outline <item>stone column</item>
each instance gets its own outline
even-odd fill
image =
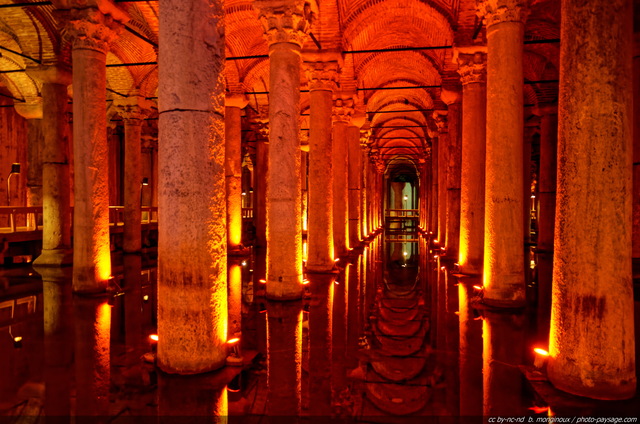
[[[22,172],[26,174],[26,206],[42,206],[42,152],[44,143],[43,124],[43,97],[27,97],[26,102],[14,104],[15,111],[21,116],[27,120],[27,149],[26,172],[24,166]],[[36,223],[27,221],[26,226],[34,227]]]
[[[633,134],[633,233],[633,251],[634,271],[636,275],[640,273],[640,33],[635,32],[634,37],[633,70]]]
[[[457,260],[459,251],[461,196],[461,165],[462,157],[461,134],[460,128],[461,124],[461,108],[460,95],[459,91],[449,90],[442,89],[441,100],[446,103],[448,108],[447,119],[448,144],[447,149],[446,199],[447,203],[446,226],[446,253],[447,257]]]
[[[333,207],[334,257],[340,257],[347,253],[349,247],[348,212],[348,147],[347,130],[353,110],[350,104],[351,102],[339,98],[335,101],[333,120],[333,148],[332,152],[333,172],[333,194],[334,198]]]
[[[43,266],[50,265],[57,266],[72,263],[71,235],[70,179],[69,174],[69,147],[70,129],[67,113],[69,108],[68,103],[67,87],[71,82],[71,73],[64,68],[52,66],[39,68],[28,71],[30,76],[44,82],[41,90],[43,99],[43,128],[44,142],[42,148],[42,178],[43,218],[42,253],[33,263]]]
[[[461,206],[460,225],[459,264],[461,273],[477,275],[482,273],[484,245],[484,211],[486,132],[486,53],[483,48],[469,47],[468,50],[457,49],[457,59],[461,78],[463,98],[462,107],[462,154],[461,177]]]
[[[483,16],[487,31],[487,108],[485,204],[484,303],[498,307],[519,307],[524,305],[525,299],[522,210],[524,206],[522,186],[523,146],[523,39],[527,0],[482,0],[478,2],[479,12]]]
[[[252,3],[259,13],[259,17],[263,25],[269,48],[270,83],[269,114],[270,131],[269,164],[269,183],[267,187],[267,236],[268,244],[266,297],[279,300],[296,299],[302,297],[302,236],[300,161],[300,143],[299,136],[301,47],[305,39],[309,24],[304,9],[304,2],[297,0],[282,1],[276,4],[268,0],[257,0]]]
[[[438,129],[437,138],[438,170],[437,179],[438,177],[437,204],[437,226],[438,230],[437,235],[438,242],[441,247],[446,247],[448,241],[446,237],[447,205],[447,189],[448,167],[449,151],[448,153],[449,141],[447,118],[448,111],[434,111],[433,116]]]
[[[151,102],[134,93],[128,97],[114,100],[114,106],[124,121],[124,130],[125,134],[124,145],[124,191],[123,195],[124,203],[123,253],[140,253],[142,246],[141,220],[142,180],[142,153],[141,128],[145,118],[151,110]]]
[[[224,10],[222,1],[194,0],[187,9],[181,0],[166,0],[160,10],[159,57],[159,206],[160,213],[158,255],[158,344],[157,361],[160,368],[167,373],[190,374],[206,372],[224,366],[226,357],[227,323],[227,249],[224,159],[224,84],[222,71],[224,64]]]
[[[350,125],[347,129],[348,157],[348,186],[349,190],[348,194],[349,200],[348,204],[349,222],[349,243],[352,248],[356,246],[360,243],[361,239],[362,214],[361,210],[362,158],[360,143],[360,127],[364,124],[366,117],[364,113],[360,113],[353,117]]]
[[[555,218],[556,194],[557,148],[558,120],[556,104],[539,105],[540,121],[540,154],[538,200],[538,231],[536,252],[537,256],[538,290],[538,309],[537,313],[538,329],[538,335],[546,347],[548,342],[549,324],[551,309],[551,300],[554,228]]]
[[[227,95],[225,99],[225,168],[226,193],[227,247],[230,252],[239,251],[242,249],[242,187],[241,183],[242,171],[242,139],[241,110],[249,103],[243,95]]]
[[[307,64],[307,78],[309,82],[310,96],[309,167],[309,209],[308,232],[308,250],[307,271],[316,272],[328,272],[334,269],[333,217],[333,172],[331,126],[331,119],[333,102],[332,97],[338,77],[338,60],[324,62],[312,60],[317,58],[311,57]]]
[[[431,145],[431,185],[430,200],[431,204],[430,223],[430,228],[429,230],[434,240],[438,241],[439,228],[438,223],[438,215],[439,176],[438,159],[439,153],[439,140],[436,134],[432,134],[430,131]]]
[[[128,20],[126,14],[111,3],[101,2],[99,7],[72,9],[62,12],[67,21],[66,30],[72,41],[73,93],[73,147],[74,169],[73,265],[73,289],[77,292],[97,292],[105,290],[111,273],[109,225],[108,150],[106,123],[106,55],[111,41],[115,38],[119,23]]]
[[[370,164],[368,158],[368,143],[370,134],[370,130],[361,130],[360,133],[361,161],[362,164],[360,173],[361,185],[362,188],[361,193],[361,211],[362,215],[361,236],[362,239],[368,237],[370,230],[368,205],[369,201],[369,182],[367,177],[368,175]]]
[[[634,308],[631,266],[632,182],[632,5],[628,0],[597,0],[587,3],[577,0],[565,0],[562,4],[560,67],[557,196],[554,254],[553,287],[548,375],[550,381],[557,388],[577,395],[601,399],[626,399],[634,396],[636,387],[634,348]]]
[[[256,164],[255,169],[254,192],[255,199],[254,206],[254,221],[256,236],[255,247],[260,248],[267,248],[266,229],[266,211],[268,176],[269,138],[268,122],[267,117],[254,123],[256,133]]]

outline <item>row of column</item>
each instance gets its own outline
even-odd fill
[[[579,395],[605,399],[618,399],[632,397],[636,388],[634,346],[632,268],[632,72],[631,1],[620,0],[614,3],[596,0],[586,4],[566,0],[562,5],[559,102],[557,115],[552,107],[541,105],[540,154],[540,221],[538,247],[540,253],[553,256],[553,287],[540,287],[540,302],[551,302],[548,379],[558,388]],[[519,308],[526,303],[524,270],[525,212],[524,168],[523,75],[523,37],[528,2],[521,0],[483,0],[477,3],[487,29],[487,47],[457,48],[457,57],[462,85],[462,147],[459,267],[464,274],[483,274],[483,304],[496,308]],[[447,228],[448,215],[456,211],[443,186],[451,187],[450,166],[450,134],[444,136],[441,127],[439,137],[432,147],[431,216],[430,227],[442,245],[449,247],[451,240]]]

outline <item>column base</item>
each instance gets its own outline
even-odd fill
[[[585,384],[583,380],[577,377],[570,375],[572,371],[580,374],[583,370],[571,369],[576,367],[567,366],[566,362],[561,366],[562,372],[557,373],[551,358],[547,368],[547,376],[550,382],[555,388],[564,392],[579,396],[602,400],[626,400],[634,397],[636,390],[636,381],[634,377],[624,380],[616,378],[615,381],[604,381],[598,382],[590,386]]]
[[[40,256],[37,257],[33,262],[33,266],[43,266],[58,267],[60,266],[71,265],[73,261],[73,249],[43,249]]]

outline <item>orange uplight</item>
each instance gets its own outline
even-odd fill
[[[150,336],[149,334],[149,339],[156,342],[158,341],[158,335],[156,334],[151,334]]]
[[[543,356],[549,356],[549,352],[548,351],[541,348],[534,348],[534,352]]]
[[[306,285],[310,283],[311,282],[307,279],[303,279],[302,282],[303,285]]]
[[[239,387],[238,389],[232,389],[227,386],[226,388],[228,392],[235,393],[240,392],[240,391]]]
[[[233,338],[229,340],[228,339],[227,344],[229,344],[229,345],[237,343],[240,339],[238,338]]]
[[[544,413],[548,411],[549,411],[549,407],[542,407],[534,406],[534,407],[527,408],[532,411],[536,414]]]
[[[265,279],[261,279],[258,281],[262,284],[266,284],[266,280]]]
[[[19,342],[23,340],[24,339],[20,336],[17,336],[13,338],[14,342],[18,343]]]
[[[477,290],[483,290],[483,287],[478,285],[474,285],[473,288]]]

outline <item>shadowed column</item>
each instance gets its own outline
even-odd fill
[[[241,183],[242,171],[242,135],[241,114],[242,110],[248,103],[243,95],[227,95],[225,99],[225,170],[227,218],[227,247],[230,252],[239,251],[242,247],[242,187]]]
[[[333,209],[334,257],[339,257],[345,255],[349,249],[348,224],[348,148],[347,129],[349,125],[353,108],[351,107],[352,101],[338,98],[335,103],[333,111],[333,150],[332,154],[333,170],[333,198],[334,196]]]

